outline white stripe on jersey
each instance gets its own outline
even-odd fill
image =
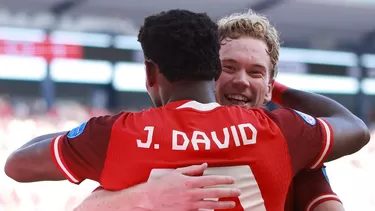
[[[196,101],[190,101],[178,107],[177,109],[187,108],[191,108],[200,111],[209,111],[215,109],[215,108],[220,106],[219,104],[215,102],[211,103],[205,103],[207,104],[200,103]]]
[[[54,155],[59,166],[63,171],[69,178],[72,182],[77,183],[79,183],[79,180],[74,177],[64,165],[61,159],[59,152],[59,143],[61,140],[62,136],[61,135],[57,137],[56,137],[53,144],[55,145],[53,147]]]
[[[320,157],[319,158],[316,163],[314,163],[311,167],[311,169],[314,169],[321,165],[321,164],[326,156],[331,146],[332,143],[333,145],[333,141],[331,139],[331,131],[329,127],[325,121],[319,118],[318,119],[318,120],[323,126],[325,132],[326,138],[325,146],[323,146],[323,150]]]
[[[316,198],[309,203],[307,207],[306,211],[312,211],[312,207],[315,207],[321,203],[321,201],[328,198],[332,198],[332,200],[340,201],[341,202],[339,198],[334,194],[325,194],[327,195],[322,195]]]

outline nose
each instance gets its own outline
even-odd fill
[[[238,89],[239,90],[243,90],[249,87],[250,85],[250,83],[248,79],[248,74],[247,76],[246,71],[242,70],[241,71],[237,71],[235,75],[234,74],[234,79],[232,81],[234,88]]]

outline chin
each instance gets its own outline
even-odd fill
[[[240,105],[239,106],[245,109],[248,109],[253,108],[250,104],[246,103],[248,104]]]

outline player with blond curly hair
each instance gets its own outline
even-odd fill
[[[369,136],[367,128],[364,123],[339,104],[325,97],[289,88],[274,81],[278,57],[279,42],[276,31],[265,18],[250,12],[243,14],[234,14],[219,21],[220,40],[215,31],[216,26],[206,16],[176,9],[146,18],[145,24],[140,31],[139,39],[144,50],[147,76],[147,88],[155,104],[162,107],[138,113],[123,112],[114,116],[95,117],[66,134],[25,145],[13,153],[7,161],[6,171],[9,176],[21,182],[68,179],[77,184],[88,178],[99,182],[108,190],[117,190],[137,184],[149,178],[149,182],[115,193],[98,190],[76,210],[170,210],[225,209],[262,211],[267,210],[283,210],[289,184],[293,176],[305,169],[318,169],[326,159],[331,160],[356,152],[368,142]],[[271,100],[294,110],[284,108],[271,112],[258,108]],[[224,107],[212,101],[213,80],[223,69],[216,85],[216,97],[219,102],[230,107]],[[162,148],[155,144],[152,149],[154,125],[158,126],[156,140],[163,143]],[[200,160],[208,161],[210,168],[205,164],[173,170],[173,168],[194,164]],[[172,137],[165,136],[169,129],[174,131]],[[130,140],[142,136],[135,144]],[[219,58],[219,41],[221,41],[220,57],[222,69]],[[218,136],[216,130],[220,128],[224,128]],[[172,150],[167,147],[169,143],[172,139]],[[208,132],[213,141],[205,137]],[[241,121],[237,128],[231,124],[237,125],[237,121]],[[221,200],[228,197],[233,201]],[[47,155],[50,147],[52,155]]]
[[[286,105],[291,107],[296,106],[291,102],[281,101],[278,91],[279,84],[275,84],[274,79],[276,79],[280,46],[280,42],[278,32],[265,16],[250,11],[243,13],[235,13],[222,18],[218,22],[221,41],[221,48],[220,55],[223,67],[222,73],[216,84],[216,93],[217,101],[223,105],[239,105],[246,108],[251,108],[260,107],[271,100],[271,96],[273,101],[280,104],[286,103]],[[298,174],[293,181],[286,204],[285,210],[322,211],[340,211],[344,210],[341,202],[337,196],[332,190],[324,166],[320,169],[315,171],[302,172]],[[269,73],[267,77],[261,77],[260,71],[265,67]],[[270,94],[273,87],[274,89],[273,95]],[[261,52],[262,49],[266,49],[266,52]],[[306,110],[303,108],[298,108],[302,111]]]
[[[266,17],[248,10],[246,13],[235,13],[222,18],[218,22],[221,45],[220,55],[222,63],[223,69],[222,73],[216,83],[216,97],[218,102],[223,105],[239,105],[245,108],[261,107],[266,103],[270,101],[273,96],[273,101],[283,104],[277,92],[278,83],[272,97],[272,92],[277,74],[277,68],[280,46],[279,36],[277,30],[271,24]],[[319,170],[298,173],[294,179],[285,205],[285,210],[305,211],[342,211],[344,209],[340,201],[331,188],[324,167]],[[205,166],[193,166],[160,178],[157,183],[150,182],[131,189],[117,192],[109,192],[102,190],[95,192],[80,205],[76,210],[91,210],[95,208],[109,208],[105,206],[116,206],[115,200],[123,200],[129,197],[133,191],[135,196],[139,195],[143,190],[147,190],[147,184],[152,191],[154,185],[161,185],[166,178],[171,183],[188,178],[192,174],[191,171],[201,173],[205,170]],[[188,197],[175,194],[187,191],[178,186],[173,190],[169,189],[170,194],[174,195],[173,200],[180,202],[180,206],[183,207],[183,202],[179,200],[179,196],[186,198]],[[150,197],[154,196],[150,191],[142,192]],[[161,197],[159,203],[163,203],[163,201]],[[123,204],[120,208],[126,208]],[[171,209],[176,208],[171,205]],[[99,200],[102,204],[98,205]],[[262,49],[266,49],[265,53]]]

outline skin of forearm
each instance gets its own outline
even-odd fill
[[[73,210],[76,211],[100,211],[104,210],[123,211],[130,211],[128,210],[137,211],[152,211],[155,209],[151,209],[148,205],[147,192],[143,191],[148,189],[147,188],[143,188],[144,184],[140,184],[131,188],[113,192],[109,191],[98,190],[93,193],[81,203],[78,207]]]
[[[57,136],[61,135],[65,135],[68,131],[62,131],[64,132],[60,132],[48,134],[36,137],[25,144],[21,147],[19,148],[23,149],[21,148],[26,148],[36,143],[42,142],[43,141],[47,139],[51,139]]]
[[[352,116],[351,112],[345,108],[345,107],[331,99],[324,96],[308,92],[288,88],[283,95],[283,106],[291,108],[317,117],[323,117],[344,116]]]

